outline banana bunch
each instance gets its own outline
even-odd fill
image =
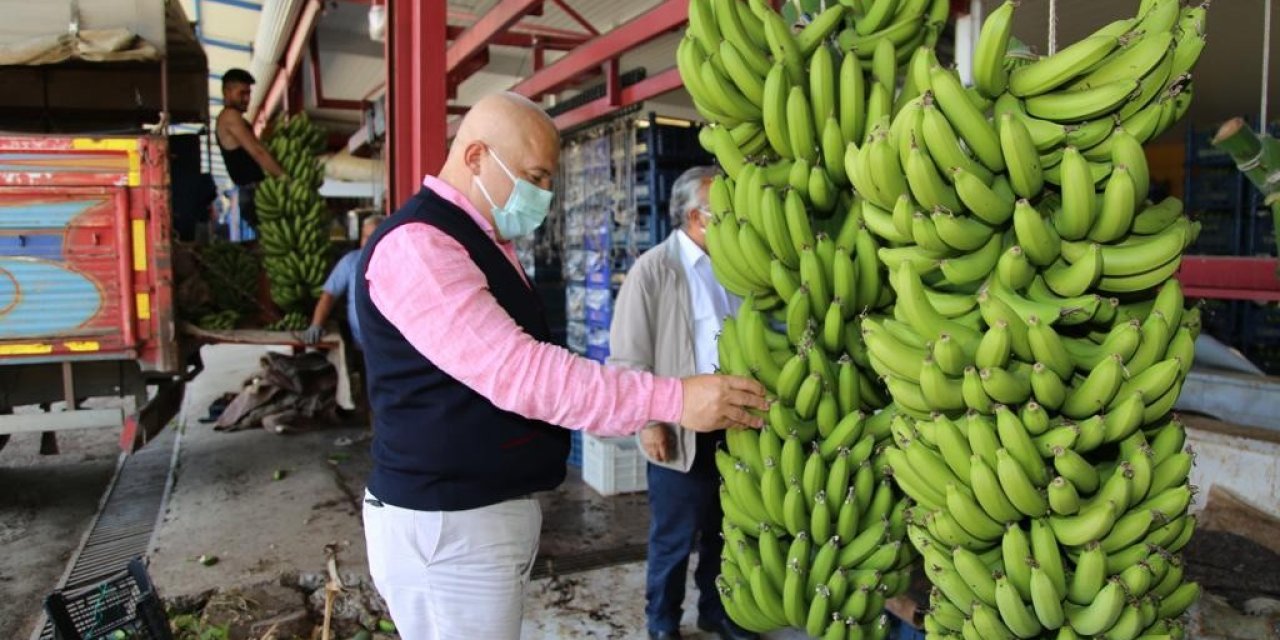
[[[778,189],[803,180],[805,193],[815,186],[829,193],[847,185],[841,164],[846,142],[861,141],[868,125],[893,114],[900,105],[919,93],[911,79],[898,90],[899,69],[910,59],[933,59],[933,45],[947,16],[948,4],[945,0],[876,0],[869,2],[832,3],[796,33],[764,0],[695,0],[690,3],[688,29],[677,50],[677,66],[698,111],[712,123],[699,138],[735,181],[749,160],[768,165],[767,181]],[[823,212],[830,211],[835,199],[815,202]],[[794,164],[803,160],[804,174]]]
[[[889,122],[899,105],[917,96],[910,82],[899,90],[900,69],[910,60],[936,64],[932,46],[948,9],[942,0],[884,0],[831,3],[797,31],[762,0],[692,0],[688,29],[677,51],[677,64],[699,111],[711,122],[699,132],[702,145],[715,154],[725,173],[711,183],[708,200],[713,216],[706,238],[713,268],[727,289],[745,299],[737,316],[726,319],[718,344],[722,370],[756,378],[775,396],[764,432],[733,432],[716,460],[723,478],[725,555],[719,584],[727,612],[742,626],[759,631],[796,626],[822,638],[885,638],[884,601],[904,591],[915,553],[905,541],[905,501],[886,475],[878,453],[888,441],[892,409],[859,337],[859,315],[891,305],[894,294],[876,254],[882,244],[863,222],[863,208],[849,186],[846,155],[849,143],[863,141],[870,123]]]
[[[225,309],[221,311],[202,315],[197,321],[196,325],[204,329],[215,330],[231,330],[235,328],[241,317],[240,312],[232,309]]]
[[[879,473],[877,445],[887,433],[891,410],[870,417],[856,411],[845,416],[826,438],[813,431],[804,432],[771,419],[769,427],[758,434],[740,430],[729,432],[729,451],[718,450],[715,461],[723,477],[721,500],[724,511],[722,572],[717,581],[728,614],[743,627],[761,632],[784,627],[804,628],[811,636],[826,638],[885,638],[887,621],[882,612],[885,600],[906,590],[915,553],[905,541],[907,506],[890,480]]]
[[[1183,580],[1183,565],[1177,553],[1189,542],[1196,520],[1185,512],[1194,494],[1186,480],[1194,459],[1183,447],[1186,433],[1178,420],[1166,416],[1150,424],[1131,417],[1132,433],[1117,432],[1121,408],[1077,423],[1053,419],[1040,421],[1042,410],[1024,405],[1019,412],[1000,404],[993,417],[973,412],[955,420],[942,416],[914,422],[899,416],[891,426],[896,445],[884,452],[896,480],[917,503],[908,512],[908,536],[923,558],[926,574],[934,586],[925,625],[930,638],[1084,638],[1185,637],[1179,617],[1199,596],[1199,586]],[[1088,448],[1097,441],[1109,446],[1111,454]]]
[[[1170,413],[1193,360],[1199,313],[1187,308],[1174,274],[1199,229],[1175,199],[1149,203],[1149,168],[1141,145],[1180,118],[1191,96],[1188,72],[1203,43],[1203,7],[1182,9],[1176,0],[1144,1],[1137,18],[1108,26],[1053,56],[1010,64],[1007,50],[1013,2],[996,9],[984,25],[975,57],[975,91],[964,88],[955,73],[934,64],[907,65],[921,91],[890,119],[872,123],[862,144],[848,144],[844,163],[864,226],[881,242],[877,252],[894,293],[892,310],[863,317],[859,331],[871,369],[884,383],[897,413],[890,426],[894,444],[882,453],[890,473],[915,504],[907,513],[908,533],[935,587],[927,629],[932,637],[996,638],[1181,636],[1179,617],[1198,595],[1198,586],[1184,581],[1177,553],[1192,535],[1190,455],[1182,450],[1186,434]],[[1161,109],[1157,126],[1142,126],[1130,116]]]
[[[301,149],[315,155],[319,155],[325,151],[326,139],[327,132],[321,127],[312,122],[307,112],[303,111],[295,115],[280,114],[272,128],[271,138],[268,142],[268,148],[274,153],[277,149],[271,144],[289,144],[285,141],[294,141],[301,146]]]
[[[1015,3],[1010,0],[989,15],[980,34],[974,56],[974,82],[978,93],[993,102],[997,119],[1007,114],[1022,122],[1040,154],[1041,165],[1048,170],[1057,164],[1065,147],[1074,147],[1089,161],[1092,172],[1104,176],[1110,171],[1114,136],[1122,130],[1142,144],[1160,135],[1182,117],[1190,106],[1193,90],[1191,73],[1204,48],[1207,5],[1182,7],[1179,0],[1143,0],[1135,17],[1107,24],[1085,38],[1049,56],[1023,61],[1011,69],[1007,63]]]
[[[204,246],[201,250],[202,276],[208,285],[216,315],[220,312],[230,312],[236,315],[226,314],[233,326],[240,315],[253,310],[261,269],[258,258],[245,246],[239,243],[219,242]],[[202,318],[200,326],[206,326]]]
[[[269,278],[271,298],[285,312],[306,312],[319,296],[328,270],[330,245],[328,237],[332,219],[317,189],[323,181],[323,168],[315,156],[323,149],[324,131],[302,115],[279,120],[267,142],[268,147],[286,172],[287,177],[271,177],[262,182],[257,189],[255,202],[260,220],[258,231],[264,254],[263,265]]]
[[[292,311],[285,314],[277,321],[267,326],[267,330],[276,331],[300,331],[306,329],[310,323],[310,316],[304,312],[298,311]]]

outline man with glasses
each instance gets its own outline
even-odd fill
[[[625,279],[618,296],[611,329],[609,363],[666,376],[685,376],[715,372],[718,362],[716,341],[724,316],[735,312],[740,301],[726,291],[714,276],[706,249],[706,231],[712,215],[708,210],[707,191],[717,171],[712,167],[694,167],[684,172],[673,185],[669,208],[673,231],[665,241],[641,255]],[[724,440],[723,433],[698,433],[666,420],[650,422],[638,435],[642,451],[649,462],[647,473],[650,515],[646,585],[646,619],[650,640],[678,640],[689,555],[696,548],[699,557],[694,577],[698,591],[698,627],[728,640],[757,637],[735,626],[726,616],[715,585],[722,545],[719,532],[722,515],[718,495],[718,475],[714,460],[715,448]]]

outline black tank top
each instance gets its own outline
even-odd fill
[[[215,134],[222,157],[229,176],[237,186],[259,183],[264,179],[265,175],[262,169],[243,146],[235,149],[228,149],[221,144],[220,138]]]

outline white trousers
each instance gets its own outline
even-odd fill
[[[362,509],[371,576],[403,640],[519,640],[523,611],[524,594],[538,545],[542,514],[537,499],[524,498],[466,511],[440,512],[415,511],[387,505],[377,506],[366,501]],[[377,499],[366,492],[366,499]]]

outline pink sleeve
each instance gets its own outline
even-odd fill
[[[537,341],[516,324],[489,291],[486,278],[461,245],[451,237],[427,224],[407,224],[387,234],[376,248],[366,272],[372,302],[421,354],[448,374],[493,402],[498,407],[527,417],[603,436],[630,435],[650,421],[678,422],[682,411],[682,390],[680,380],[603,366],[552,344]]]

